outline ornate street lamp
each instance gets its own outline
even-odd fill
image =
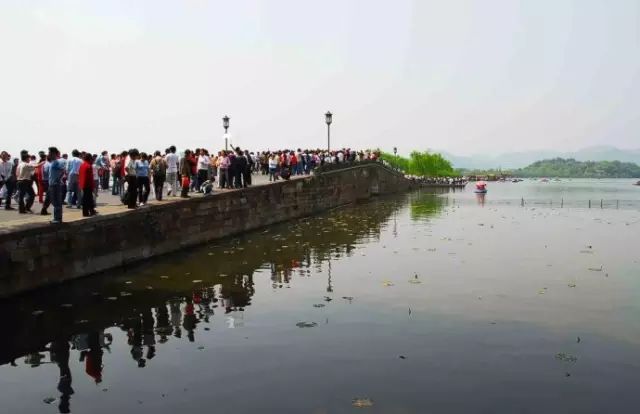
[[[228,132],[230,118],[226,115],[222,118],[223,122],[223,126],[225,131],[225,151],[229,150],[228,149]]]
[[[330,152],[330,126],[332,122],[332,113],[328,111],[325,115],[325,120],[327,125],[328,141],[328,152]]]

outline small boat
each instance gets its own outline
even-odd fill
[[[637,181],[637,182],[632,185],[640,186],[640,181]]]
[[[474,191],[476,193],[482,194],[487,193],[487,189],[486,186],[487,186],[486,182],[482,181],[480,181],[475,184],[476,187]]]

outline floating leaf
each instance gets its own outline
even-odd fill
[[[574,283],[570,283],[569,282],[568,287],[573,288],[577,287],[576,286],[576,284]]]
[[[43,401],[46,404],[51,404],[56,401],[56,398],[52,397],[46,397],[48,398],[44,398]]]
[[[371,399],[367,398],[354,398],[352,401],[352,406],[358,408],[369,408],[373,406],[373,402]]]
[[[192,280],[192,283],[201,283],[202,281],[203,280],[195,279],[197,280]]]
[[[304,322],[300,322],[296,323],[296,326],[300,328],[309,328],[316,327],[318,323],[314,322],[308,322],[302,321]]]
[[[313,307],[317,308],[321,308],[325,307],[325,304],[314,304]]]
[[[163,275],[159,277],[162,279],[169,279],[169,276]]]
[[[392,282],[388,281],[384,281],[383,284],[386,287],[390,287],[395,285]]]
[[[43,314],[45,312],[41,310],[36,310],[32,312],[33,317],[34,316],[38,316]]]
[[[566,362],[575,363],[579,359],[575,356],[567,353],[562,352],[555,355],[555,358],[561,361]]]

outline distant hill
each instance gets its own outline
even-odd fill
[[[614,161],[579,161],[572,159],[555,158],[545,160],[537,161],[526,167],[519,169],[513,171],[513,175],[523,177],[559,177],[582,178],[636,178],[640,177],[640,167],[637,163]]]
[[[569,159],[573,159],[577,161],[608,161],[615,160],[623,162],[632,162],[640,165],[640,149],[632,150],[627,150],[609,146],[598,146],[585,148],[575,152],[562,152],[549,150],[537,151],[514,152],[496,155],[495,156],[489,155],[459,156],[450,153],[439,151],[443,156],[450,161],[455,168],[476,169],[509,169],[522,168],[531,164],[538,160],[558,158]]]

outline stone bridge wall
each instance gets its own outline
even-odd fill
[[[217,194],[209,197],[184,200],[67,223],[58,226],[44,225],[31,225],[6,234],[0,234],[0,297],[6,297],[30,290],[74,279],[213,240],[260,228],[271,224],[314,214],[339,206],[367,199],[374,195],[395,193],[408,190],[411,183],[400,174],[377,163],[359,165],[322,173],[314,176]]]

